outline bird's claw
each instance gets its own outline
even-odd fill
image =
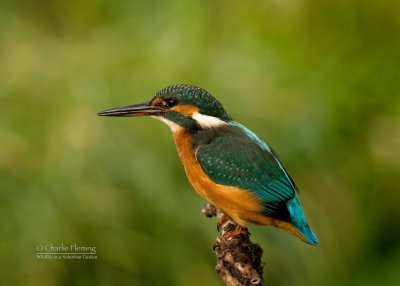
[[[249,236],[249,233],[247,228],[239,225],[235,226],[232,231],[228,230],[221,236],[226,240],[229,240],[235,237],[240,235]]]
[[[247,228],[239,225],[227,215],[221,212],[218,213],[218,218],[217,229],[220,233],[222,238],[225,240],[229,240],[239,235],[249,236],[249,232],[248,232]]]

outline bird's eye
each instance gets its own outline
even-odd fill
[[[166,100],[168,101],[167,102],[170,108],[171,107],[172,107],[176,105],[177,103],[177,99],[175,98],[170,98]]]

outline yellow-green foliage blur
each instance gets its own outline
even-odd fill
[[[24,1],[2,0],[0,6],[0,278],[1,285],[223,285],[214,270],[215,260],[212,246],[217,233],[215,219],[207,219],[199,211],[206,202],[196,195],[187,182],[168,127],[150,118],[103,118],[96,116],[96,112],[112,107],[142,102],[151,98],[157,90],[176,83],[189,83],[205,88],[220,100],[235,120],[249,127],[273,146],[300,189],[300,197],[311,226],[320,240],[319,247],[311,247],[288,233],[265,227],[251,227],[252,239],[264,248],[265,276],[270,285],[353,285],[400,285],[400,2],[395,0],[381,1],[340,0],[336,1],[303,0],[227,1],[155,1],[58,0]],[[40,259],[35,255],[44,246],[72,245],[96,247],[97,260]]]

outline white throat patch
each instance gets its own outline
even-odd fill
[[[180,127],[180,126],[172,121],[169,120],[161,116],[151,116],[151,117],[161,121],[165,123],[170,128],[173,133],[175,133]]]
[[[225,125],[228,125],[228,123],[216,117],[200,114],[202,113],[195,112],[190,116],[203,128],[214,128]],[[171,130],[171,131],[175,133],[177,131],[182,127],[174,122],[165,118],[161,116],[150,116],[153,118],[165,123]]]
[[[203,128],[213,128],[218,127],[223,125],[227,125],[228,123],[216,117],[205,115],[198,112],[194,112],[191,117]]]

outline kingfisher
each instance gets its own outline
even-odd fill
[[[241,228],[246,229],[249,224],[271,226],[286,230],[304,241],[314,246],[318,244],[318,240],[309,226],[299,200],[297,188],[275,152],[267,142],[263,140],[250,130],[232,119],[218,100],[204,89],[189,84],[180,84],[167,87],[157,92],[152,99],[144,103],[118,107],[99,112],[99,116],[121,116],[125,117],[148,116],[159,120],[167,124],[173,133],[178,153],[189,182],[197,193],[232,219]]]

